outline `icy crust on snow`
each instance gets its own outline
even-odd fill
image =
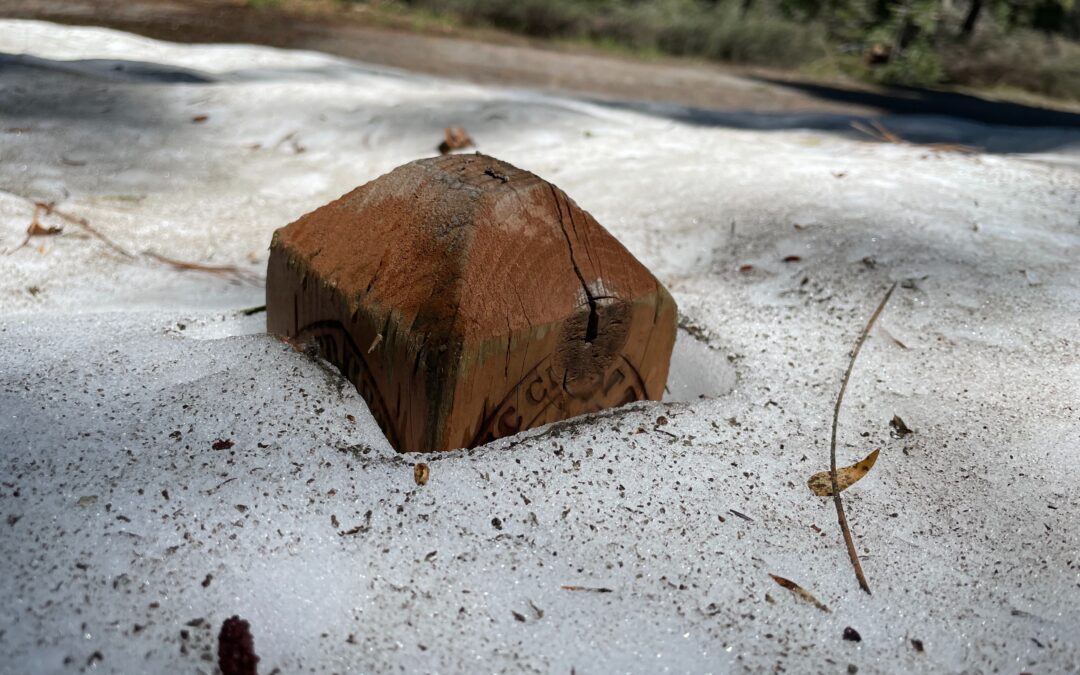
[[[238,311],[262,303],[261,288],[120,257],[72,228],[0,258],[0,561],[0,672],[214,672],[217,629],[233,613],[251,621],[261,672],[835,672],[1073,672],[1080,668],[1080,467],[1077,461],[1080,381],[1080,179],[1065,143],[1054,157],[944,154],[913,146],[873,145],[809,131],[756,132],[693,125],[567,100],[392,73],[318,55],[241,46],[175,46],[105,30],[1,21],[0,50],[7,53],[0,89],[0,248],[20,243],[36,200],[54,201],[132,250],[261,270],[272,229],[405,161],[430,154],[445,125],[463,124],[486,151],[556,182],[626,243],[670,287],[682,313],[668,399],[562,423],[476,449],[433,456],[396,455],[385,441],[356,392],[331,369],[263,333],[263,315]],[[900,285],[854,370],[839,428],[841,465],[881,448],[878,464],[844,496],[873,596],[857,590],[829,500],[812,497],[804,481],[826,467],[832,406],[852,342],[892,282]],[[797,581],[833,611],[824,613],[773,582],[769,573]],[[432,467],[427,486],[412,481],[418,460]],[[899,437],[888,424],[896,414],[915,432]],[[863,641],[841,639],[850,625]]]

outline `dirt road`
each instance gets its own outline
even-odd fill
[[[471,35],[442,35],[397,29],[376,21],[363,11],[318,12],[301,15],[275,10],[253,9],[235,0],[0,0],[0,16],[111,27],[169,41],[247,43],[325,52],[385,66],[475,82],[533,88],[607,100],[670,104],[710,110],[774,113],[821,113],[865,117],[895,114],[924,114],[947,115],[985,123],[1018,126],[1080,127],[1080,114],[991,100],[962,94],[916,90],[889,90],[867,86],[824,84],[796,80],[789,74],[673,59],[644,60],[614,56],[593,50],[552,45],[492,31]]]

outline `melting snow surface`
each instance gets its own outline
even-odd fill
[[[214,672],[217,628],[233,613],[251,621],[261,672],[942,672],[1065,673],[1080,670],[1080,182],[1075,133],[1042,130],[1050,155],[951,154],[800,130],[752,131],[688,123],[538,94],[435,80],[315,54],[242,46],[179,46],[100,29],[0,20],[0,262],[0,672]],[[260,287],[120,256],[70,223],[42,217],[65,232],[19,248],[37,200],[55,203],[130,250],[262,271],[273,229],[406,161],[430,154],[448,125],[464,125],[483,150],[554,181],[624,241],[670,287],[683,315],[669,398],[554,425],[470,451],[411,457],[391,451],[354,389],[323,363],[312,361],[264,333],[263,315],[239,312],[264,301]],[[881,448],[877,466],[844,496],[873,596],[857,589],[829,500],[812,497],[804,482],[827,464],[832,407],[851,345],[890,283],[901,283],[856,366],[839,427],[841,465]],[[797,581],[832,610],[826,613],[772,582],[771,573]],[[417,460],[431,464],[429,484],[412,482]],[[888,425],[896,414],[915,432],[899,438]],[[861,634],[861,643],[842,639],[846,626]]]

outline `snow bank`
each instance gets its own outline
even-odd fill
[[[804,131],[752,131],[696,125],[571,100],[417,77],[314,54],[241,46],[177,46],[99,29],[2,20],[0,87],[0,248],[21,242],[36,200],[54,201],[129,249],[261,271],[272,229],[405,161],[431,154],[445,125],[465,125],[482,150],[554,180],[669,284],[683,315],[669,401],[634,406],[537,430],[475,450],[420,457],[393,453],[356,393],[333,372],[264,334],[262,317],[238,311],[263,302],[261,288],[118,255],[73,227],[0,258],[0,481],[1,541],[0,672],[213,672],[217,628],[232,613],[250,620],[263,672],[775,672],[1076,671],[1080,666],[1080,411],[1080,272],[1080,179],[1068,141],[1050,155],[960,155]],[[874,595],[857,590],[829,501],[811,496],[804,481],[827,466],[830,413],[850,346],[886,287],[901,284],[855,370],[840,428],[841,464],[882,448],[877,466],[844,496]],[[826,614],[773,583],[770,572],[801,583],[832,610]],[[416,460],[431,464],[431,482],[420,488],[411,479]],[[896,414],[915,432],[898,438],[887,423]],[[609,593],[563,590],[566,585],[611,589]],[[850,625],[862,642],[841,639]]]

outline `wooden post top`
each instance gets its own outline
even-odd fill
[[[587,400],[629,348],[639,386],[636,398],[660,398],[674,336],[674,301],[656,278],[592,217],[555,186],[533,174],[486,155],[450,155],[408,163],[275,232],[268,278],[268,319],[271,331],[296,335],[319,314],[340,316],[347,331],[365,334],[356,342],[366,349],[367,332],[382,336],[384,355],[396,351],[419,374],[421,359],[428,365],[423,395],[435,404],[432,416],[455,415],[464,396],[492,406],[518,384],[510,371],[526,372],[547,358],[565,396]],[[427,439],[423,444],[453,448],[472,441],[462,436],[451,439]],[[296,305],[312,282],[322,291],[307,300],[319,306],[317,310]],[[663,326],[657,358],[649,347],[653,326]],[[383,370],[398,372],[403,367],[386,362]],[[548,401],[547,406],[569,411],[572,407]],[[653,369],[650,359],[664,362]],[[418,394],[418,386],[403,393]]]

